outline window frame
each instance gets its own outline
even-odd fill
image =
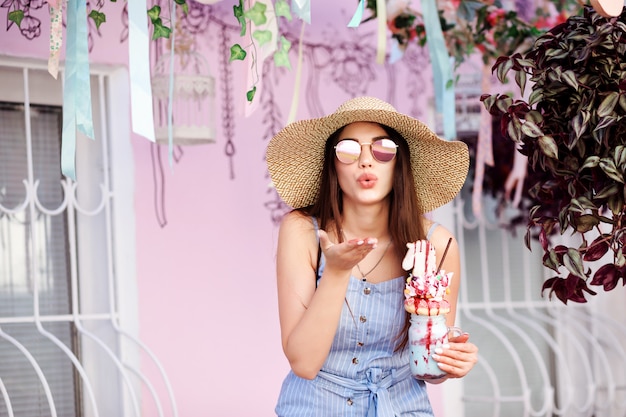
[[[102,139],[105,156],[103,176],[109,184],[105,191],[98,189],[94,193],[107,192],[106,196],[96,198],[109,198],[105,211],[107,226],[105,232],[89,238],[91,242],[109,242],[107,252],[103,254],[110,265],[109,277],[113,282],[115,313],[111,319],[117,323],[118,330],[110,349],[125,368],[140,370],[141,348],[145,348],[138,339],[139,322],[136,265],[136,248],[134,198],[134,163],[131,140],[130,111],[119,111],[125,108],[130,109],[128,91],[129,76],[127,68],[90,65],[92,88],[97,94],[92,97],[96,137]],[[111,387],[111,380],[101,374],[103,355],[99,346],[82,342],[79,356],[97,398],[106,398],[97,401],[98,413],[94,410],[85,394],[79,414],[86,416],[108,414],[135,415],[141,408],[141,378],[126,378],[132,387],[133,395],[129,389],[121,389],[118,385]],[[0,72],[4,69],[22,69],[22,83],[7,83],[0,93],[0,100],[33,105],[38,104],[63,106],[63,98],[59,91],[59,85],[62,81],[62,67],[57,82],[47,73],[47,63],[40,60],[2,56],[0,60]],[[81,303],[85,294],[87,300],[93,299],[93,293],[103,284],[80,278],[80,261],[74,269],[78,272]],[[88,305],[81,305],[78,316],[88,319],[89,313],[81,314]],[[121,375],[115,368],[111,366],[113,375]],[[108,196],[109,190],[114,193],[115,199]],[[79,152],[76,157],[78,166],[81,156]],[[78,141],[89,140],[78,136]],[[78,221],[75,225],[78,234]],[[28,93],[23,90],[28,87]],[[92,249],[97,250],[97,244]]]

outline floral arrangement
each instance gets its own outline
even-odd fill
[[[438,2],[439,16],[443,33],[449,53],[458,65],[465,61],[471,54],[481,52],[485,64],[502,55],[508,55],[518,51],[524,51],[530,48],[535,39],[547,31],[551,27],[564,21],[570,13],[578,8],[578,4],[573,2],[550,2],[534,11],[532,20],[525,20],[515,10],[506,10],[499,0],[444,0]],[[387,25],[392,34],[392,38],[396,40],[401,48],[405,48],[413,41],[422,47],[427,41],[423,15],[410,7],[409,2],[402,0],[389,1],[393,8],[389,12]],[[371,12],[370,20],[376,18],[376,0],[367,0],[367,7]]]

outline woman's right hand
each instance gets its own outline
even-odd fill
[[[377,246],[378,240],[374,238],[353,239],[338,243],[333,243],[327,233],[323,230],[319,230],[320,246],[326,259],[326,268],[338,271],[351,271],[353,267],[365,258]]]

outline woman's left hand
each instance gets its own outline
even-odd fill
[[[441,370],[447,373],[448,378],[460,378],[466,375],[474,366],[478,360],[478,347],[472,343],[468,342],[469,336],[468,332],[461,335],[449,338],[449,343],[441,348],[437,348],[433,356]]]

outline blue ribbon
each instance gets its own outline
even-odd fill
[[[75,166],[77,130],[94,140],[94,135],[91,100],[91,95],[88,42],[86,0],[69,0],[67,10],[67,36],[63,94],[63,126],[62,135],[61,166],[62,174],[76,181],[76,170]]]
[[[437,112],[443,115],[443,125],[444,137],[449,140],[456,138],[455,113],[455,98],[454,89],[452,81],[452,62],[447,50],[441,27],[438,11],[435,0],[422,0],[422,9],[429,53],[433,68],[434,85],[436,106]]]
[[[348,27],[357,27],[360,25],[365,7],[365,0],[360,0],[356,10],[352,18],[348,24]]]

